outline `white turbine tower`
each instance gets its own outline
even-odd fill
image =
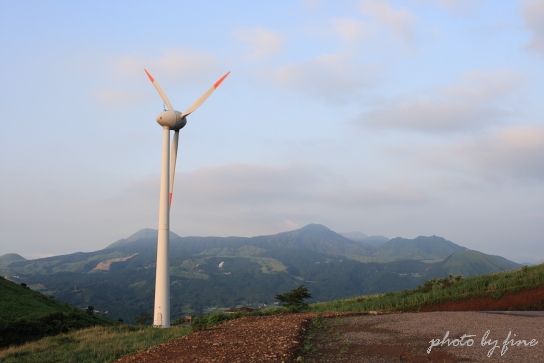
[[[145,70],[146,73],[158,92],[164,103],[168,109],[157,116],[156,120],[163,128],[162,160],[160,190],[159,216],[156,273],[156,280],[154,314],[153,326],[166,328],[170,326],[170,283],[168,254],[169,250],[169,211],[172,199],[178,144],[179,130],[185,126],[187,122],[186,117],[197,109],[214,91],[229,74],[229,72],[222,77],[183,113],[174,110],[164,91],[151,75]],[[170,142],[170,130],[174,131],[171,150],[169,156]]]

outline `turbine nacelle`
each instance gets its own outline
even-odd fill
[[[163,127],[167,127],[171,130],[179,130],[185,126],[187,122],[186,117],[182,116],[181,112],[173,110],[166,110],[158,115],[156,118],[157,123]]]

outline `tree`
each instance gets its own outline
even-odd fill
[[[148,313],[144,312],[143,312],[138,316],[134,317],[134,321],[139,325],[146,325],[148,321],[152,318],[152,315]]]
[[[284,306],[296,310],[302,309],[307,307],[309,305],[303,300],[312,298],[312,295],[308,292],[308,288],[301,284],[299,287],[283,294],[276,295],[276,299],[283,303]]]
[[[87,314],[92,315],[94,315],[94,307],[92,306],[88,306],[86,310]]]

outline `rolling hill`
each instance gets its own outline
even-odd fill
[[[358,231],[354,231],[354,232],[339,233],[343,236],[349,239],[356,241],[363,242],[368,245],[375,247],[378,247],[390,240],[387,237],[378,235],[369,236],[363,233]]]
[[[469,276],[491,274],[500,271],[508,271],[514,269],[518,269],[522,267],[522,265],[503,258],[504,257],[488,255],[478,251],[472,250],[466,250],[453,253],[445,259],[433,267],[433,274],[444,278],[450,274],[455,276],[459,275],[464,276]]]
[[[187,314],[200,314],[211,308],[227,308],[250,304],[255,307],[273,304],[275,295],[304,284],[308,286],[315,302],[414,288],[427,279],[441,276],[451,265],[436,266],[451,254],[466,249],[440,237],[419,237],[413,240],[398,238],[388,241],[378,248],[342,236],[322,225],[312,224],[297,230],[273,235],[250,237],[180,237],[172,232],[170,241],[171,309],[173,318]],[[34,260],[16,260],[0,264],[0,275],[8,276],[15,281],[27,283],[31,288],[47,294],[53,294],[59,299],[80,307],[92,305],[99,310],[108,310],[113,318],[121,318],[128,322],[142,312],[151,312],[154,292],[157,231],[147,229],[139,231],[126,239],[120,240],[99,251],[50,257]],[[497,262],[501,259],[491,256],[481,268],[465,271],[471,274],[478,274],[485,270],[497,272],[506,267]]]
[[[466,250],[466,248],[460,246],[441,237],[434,236],[428,237],[420,236],[414,239],[407,239],[399,237],[390,240],[380,246],[373,254],[374,257],[390,260],[403,259],[426,260],[434,261],[443,259],[456,252]]]
[[[18,284],[0,277],[0,348],[13,344],[18,344],[48,335],[53,335],[73,329],[78,329],[98,325],[114,325],[116,321],[94,314],[90,314],[67,303],[59,301],[54,298],[29,289],[25,284]]]
[[[5,265],[12,263],[10,262],[19,261],[23,261],[27,260],[23,257],[17,254],[13,253],[10,253],[0,256],[0,265],[4,264]]]

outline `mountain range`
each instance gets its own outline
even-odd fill
[[[341,235],[322,225],[312,224],[297,230],[271,235],[252,237],[180,237],[174,233],[170,235],[171,310],[173,319],[188,314],[200,314],[214,308],[229,308],[241,305],[263,306],[274,304],[276,294],[283,293],[303,284],[307,286],[315,302],[414,288],[427,279],[446,276],[450,274],[468,276],[502,271],[522,267],[512,261],[470,250],[437,236],[406,239],[398,237],[390,240],[382,236]],[[33,289],[80,307],[91,305],[100,311],[108,310],[111,318],[121,318],[128,322],[142,312],[153,312],[157,230],[143,229],[98,251],[29,260],[15,254],[0,256],[0,274],[16,282],[24,282]]]

